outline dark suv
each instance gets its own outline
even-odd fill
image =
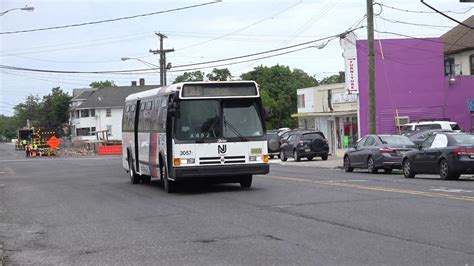
[[[283,143],[280,148],[280,158],[282,161],[286,161],[288,157],[292,157],[295,161],[299,161],[301,158],[305,157],[309,160],[311,160],[315,157],[320,156],[324,160],[328,160],[328,155],[329,147],[324,135],[322,132],[314,131],[296,131],[291,133],[286,142]]]

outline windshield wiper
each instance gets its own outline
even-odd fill
[[[229,127],[238,137],[242,139],[242,141],[248,141],[232,124],[228,121],[225,119],[224,120],[224,124],[228,126],[229,126]]]

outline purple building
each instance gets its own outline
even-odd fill
[[[427,38],[423,39],[386,39],[375,42],[376,57],[375,62],[375,67],[377,126],[377,133],[397,133],[396,116],[403,117],[412,122],[422,119],[432,119],[447,118],[458,123],[463,130],[468,132],[474,128],[474,112],[469,111],[468,100],[474,100],[474,76],[445,76],[444,65],[443,40],[439,38]],[[368,109],[368,73],[367,40],[356,41],[358,65],[360,137],[369,133]]]

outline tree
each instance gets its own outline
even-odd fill
[[[96,81],[89,84],[90,87],[93,88],[101,89],[107,87],[114,87],[116,86],[114,82],[115,81],[104,80],[106,81]]]
[[[14,108],[14,114],[17,123],[17,127],[19,128],[27,126],[27,121],[29,120],[32,126],[37,126],[42,115],[41,108],[41,99],[37,95],[35,96],[30,94],[30,95],[26,97],[25,101],[16,105]]]
[[[201,71],[196,71],[192,72],[185,72],[181,75],[177,76],[175,80],[174,79],[173,84],[182,82],[191,81],[203,81],[204,79],[204,75],[205,73]]]
[[[46,127],[50,127],[60,131],[63,129],[63,125],[68,122],[69,116],[69,108],[71,101],[72,97],[60,89],[60,87],[55,87],[57,88],[53,88],[51,93],[43,97],[43,100],[41,104],[41,110],[43,114],[40,120],[40,126]]]
[[[29,95],[24,102],[19,104],[14,107],[15,112],[14,115],[15,128],[17,129],[27,126],[27,121],[30,120],[30,126],[37,127],[55,128],[61,135],[64,124],[68,122],[69,116],[69,107],[71,102],[72,96],[65,92],[59,87],[57,87],[52,89],[51,93],[43,97],[42,99],[37,96]]]
[[[340,71],[339,74],[330,76],[328,77],[323,78],[320,82],[321,85],[332,84],[341,83],[345,82],[345,73],[344,71]]]
[[[242,74],[241,77],[244,80],[253,80],[260,84],[262,101],[265,107],[269,107],[270,111],[267,115],[267,128],[273,128],[288,127],[293,128],[297,126],[297,121],[291,118],[290,115],[297,112],[296,89],[317,86],[318,84],[317,80],[306,73],[302,70],[298,69],[291,70],[288,66],[276,65],[271,67],[258,66],[252,71]]]
[[[7,141],[9,140],[17,137],[17,131],[18,127],[17,125],[17,121],[15,121],[15,117],[9,117],[2,115],[0,115],[0,142],[3,141]]]
[[[230,80],[232,76],[229,70],[230,69],[225,68],[221,69],[214,68],[211,73],[210,73],[205,76],[209,79],[207,80],[216,81],[225,81]]]

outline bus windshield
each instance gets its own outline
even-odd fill
[[[256,99],[224,99],[222,100],[191,100],[179,102],[179,115],[176,121],[176,138],[180,140],[197,140],[227,138],[239,138],[245,141],[247,137],[254,137],[263,136],[263,129],[262,122]]]

